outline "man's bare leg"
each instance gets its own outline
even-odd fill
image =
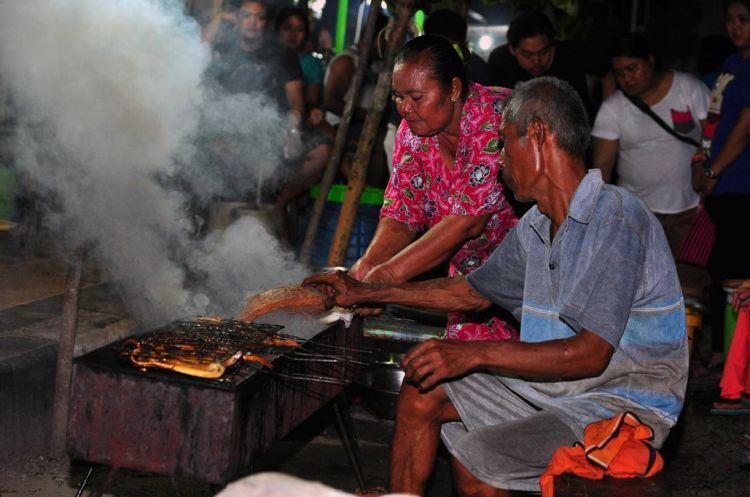
[[[433,469],[440,440],[440,431],[443,423],[460,419],[458,414],[443,388],[439,386],[425,393],[420,393],[414,386],[404,383],[398,401],[395,430],[391,455],[390,491],[396,493],[409,493],[422,495]]]
[[[455,458],[452,458],[452,463],[454,479],[454,483],[461,497],[509,497],[514,495],[511,491],[495,488],[479,480]]]

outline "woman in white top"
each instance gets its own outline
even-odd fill
[[[696,144],[700,141],[702,123],[707,115],[710,93],[707,87],[701,81],[689,74],[663,69],[658,62],[647,40],[641,34],[631,33],[618,38],[613,45],[611,56],[612,69],[619,89],[604,101],[596,117],[592,133],[594,167],[601,169],[605,181],[611,181],[615,172],[618,184],[640,196],[662,224],[672,250],[676,254],[696,215],[700,197],[691,186],[691,161],[697,147],[670,134],[632,100],[639,100],[679,135],[692,139]],[[694,268],[677,265],[684,291],[689,295],[700,299],[708,282],[707,274]]]

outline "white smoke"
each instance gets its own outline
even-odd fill
[[[239,130],[252,140],[254,168],[236,174],[237,180],[257,183],[260,169],[262,177],[273,176],[277,161],[278,130],[283,118],[257,98],[220,96],[205,89],[201,80],[210,61],[210,50],[201,42],[199,25],[183,14],[177,1],[135,0],[37,0],[0,2],[0,77],[10,88],[19,124],[16,164],[28,184],[49,208],[45,219],[66,248],[84,246],[121,289],[134,318],[152,326],[172,319],[210,312],[228,315],[236,311],[246,293],[299,280],[307,271],[292,260],[258,222],[247,218],[219,235],[202,240],[194,238],[195,216],[187,211],[188,195],[203,201],[220,194],[225,186],[195,144],[199,128],[205,136],[207,124]]]

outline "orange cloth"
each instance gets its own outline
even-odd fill
[[[577,443],[571,447],[561,447],[556,450],[547,468],[540,478],[540,484],[543,497],[552,497],[554,493],[554,476],[570,472],[582,477],[592,479],[601,479],[606,475],[618,478],[649,477],[659,472],[663,467],[663,460],[658,451],[645,441],[653,438],[653,431],[648,425],[641,423],[635,415],[626,411],[609,419],[589,424],[584,431],[584,444]]]
[[[721,397],[725,399],[740,399],[743,392],[750,395],[750,307],[747,306],[740,309],[734,333],[723,371],[720,385],[721,387]]]

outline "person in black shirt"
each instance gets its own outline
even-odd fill
[[[570,83],[582,99],[591,121],[595,115],[596,108],[589,90],[586,76],[591,75],[601,78],[603,97],[614,91],[614,83],[611,78],[605,78],[608,72],[607,61],[603,54],[599,55],[590,50],[584,42],[555,40],[555,29],[547,16],[540,11],[531,11],[520,14],[512,21],[507,32],[508,43],[495,48],[489,56],[490,85],[513,88],[519,83],[541,76],[553,76]]]

